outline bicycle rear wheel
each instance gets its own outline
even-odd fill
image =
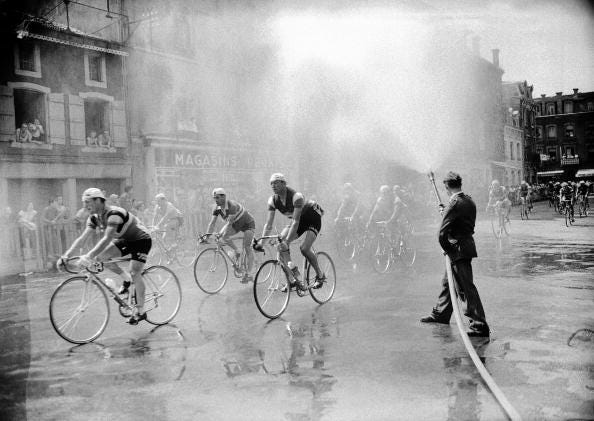
[[[216,248],[207,248],[201,252],[197,257],[194,264],[194,279],[201,290],[208,294],[214,294],[220,291],[224,286],[227,281],[229,273],[228,264],[223,254]]]
[[[198,251],[196,246],[196,242],[191,236],[183,235],[178,238],[177,245],[176,254],[176,258],[179,264],[183,267],[190,267],[194,262],[198,254]]]
[[[261,314],[270,319],[278,318],[286,309],[289,302],[290,294],[289,279],[282,266],[278,260],[268,260],[261,265],[255,277],[253,289],[254,297],[257,307]]]
[[[49,312],[51,324],[60,337],[71,343],[80,344],[91,342],[100,336],[106,328],[110,313],[108,298],[104,290],[96,280],[82,276],[77,276],[65,280],[56,288],[50,300]]]
[[[172,320],[177,314],[181,305],[182,293],[178,278],[173,271],[166,267],[162,266],[152,266],[145,269],[142,274],[143,279],[145,286],[144,310],[146,311],[147,321],[152,324],[157,325],[165,324]]]
[[[330,256],[325,252],[318,252],[316,255],[319,266],[325,276],[321,286],[318,288],[310,288],[309,291],[312,298],[315,302],[321,304],[325,303],[331,299],[335,291],[336,283],[336,272],[334,264]],[[309,286],[315,283],[315,279],[316,273],[312,266],[313,265],[308,265],[307,272],[307,281]]]

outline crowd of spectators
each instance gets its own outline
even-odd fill
[[[95,148],[111,149],[115,147],[111,136],[108,130],[104,130],[104,131],[98,134],[96,130],[91,130],[86,138],[87,146]]]
[[[20,127],[16,128],[16,141],[22,143],[30,143],[41,144],[46,143],[45,133],[39,119],[34,119],[34,122],[23,122]]]

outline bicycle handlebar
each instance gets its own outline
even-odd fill
[[[86,271],[95,274],[99,273],[103,271],[106,264],[111,264],[121,262],[130,261],[132,257],[122,257],[109,259],[105,261],[94,261],[90,266],[83,268],[79,266],[75,263],[69,264],[71,262],[79,260],[81,256],[74,256],[66,259],[62,259],[62,263],[60,266],[64,268],[67,273],[77,274]]]

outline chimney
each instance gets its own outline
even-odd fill
[[[546,94],[541,94],[541,98],[543,98],[543,100],[546,96]]]
[[[492,61],[495,66],[499,68],[499,56],[500,50],[498,49],[492,49]]]
[[[558,96],[562,96],[562,92],[556,92],[557,97]]]
[[[577,95],[578,93],[578,88],[573,88],[574,95]]]
[[[472,39],[472,53],[478,56],[480,55],[480,37],[476,36],[475,35]]]

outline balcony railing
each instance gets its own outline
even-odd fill
[[[579,157],[562,157],[561,160],[561,164],[562,166],[571,165],[578,165],[579,163]]]

